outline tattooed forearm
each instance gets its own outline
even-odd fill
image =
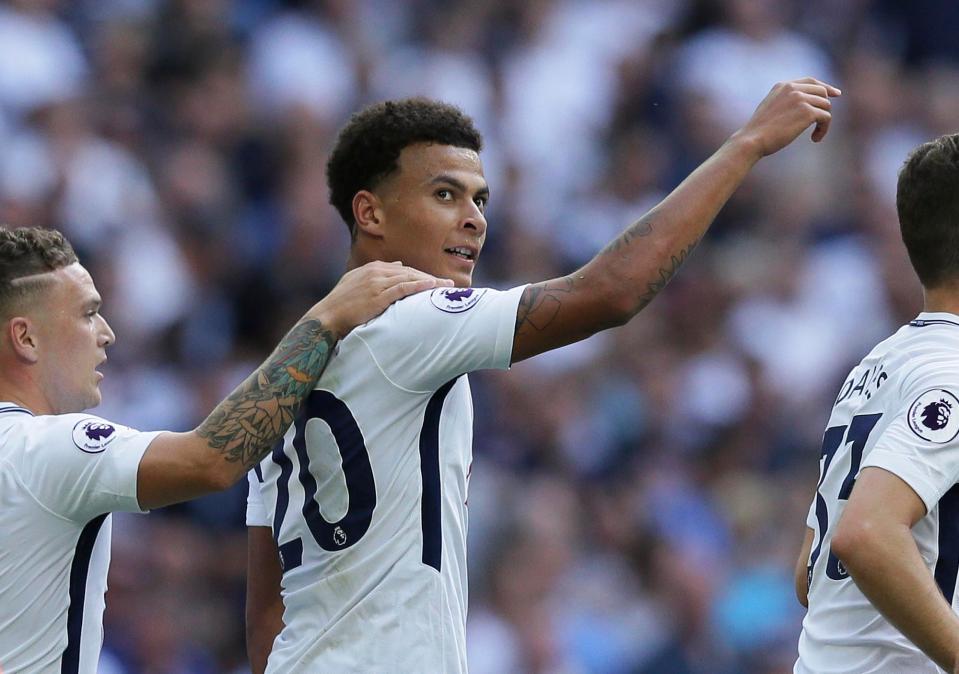
[[[698,243],[698,240],[691,243],[677,255],[672,255],[668,267],[660,268],[657,273],[657,277],[647,285],[646,291],[638,298],[633,313],[637,313],[647,306],[652,300],[668,283],[689,256]]]
[[[569,277],[543,283],[528,286],[520,299],[514,333],[518,333],[528,326],[537,331],[542,331],[552,323],[561,309],[563,296],[572,292],[574,283]]]
[[[293,422],[301,403],[313,388],[329,360],[336,337],[317,320],[303,320],[290,331],[267,360],[221,403],[197,429],[197,434],[206,439],[211,447],[221,452],[227,461],[241,463],[248,468],[257,463],[271,448]]]
[[[605,247],[601,254],[610,254],[619,252],[621,249],[629,245],[634,239],[645,237],[652,233],[653,229],[653,212],[650,212],[624,230],[623,233]]]

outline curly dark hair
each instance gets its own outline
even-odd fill
[[[40,281],[16,282],[27,277],[54,271],[79,261],[71,244],[59,231],[37,228],[11,228],[0,225],[0,315],[5,316],[12,308],[17,307],[44,284]]]
[[[920,145],[909,156],[899,174],[896,201],[902,237],[912,264],[924,287],[931,288],[959,280],[959,134],[949,134]]]
[[[435,143],[481,151],[483,141],[471,118],[455,106],[420,97],[376,103],[353,115],[337,137],[327,165],[327,179],[330,195],[330,202],[337,210],[350,229],[351,237],[355,240],[356,230],[352,209],[353,198],[358,191],[375,189],[378,184],[398,168],[398,158],[405,147],[418,143]]]

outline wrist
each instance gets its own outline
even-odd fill
[[[308,311],[304,318],[306,320],[318,321],[319,325],[319,330],[330,333],[337,341],[345,337],[353,326],[347,324],[341,317],[337,315],[337,312],[326,307],[320,302]]]
[[[739,129],[726,142],[724,146],[728,151],[741,157],[743,161],[747,162],[750,168],[765,156],[764,146],[761,140],[754,134],[743,129]]]

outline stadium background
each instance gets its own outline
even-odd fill
[[[504,288],[569,272],[658,200],[742,122],[775,81],[812,74],[844,88],[830,136],[819,147],[802,140],[757,168],[677,278],[630,326],[516,366],[513,372],[475,375],[476,441],[471,491],[469,655],[473,674],[769,674],[790,671],[802,612],[792,594],[792,570],[816,476],[820,434],[841,378],[871,345],[921,309],[921,295],[899,241],[894,202],[896,172],[911,146],[956,128],[959,117],[959,5],[952,0],[776,0],[516,0],[334,0],[303,2],[272,0],[10,0],[0,5],[0,222],[60,227],[71,238],[100,286],[119,343],[111,349],[101,415],[144,429],[191,427],[259,361],[292,322],[331,287],[343,269],[349,237],[326,200],[324,164],[332,133],[357,106],[381,98],[424,94],[456,102],[474,116],[488,143],[484,158],[492,192],[489,238],[475,282]],[[243,604],[245,568],[244,485],[230,492],[145,516],[116,517],[102,670],[111,674],[244,673]]]

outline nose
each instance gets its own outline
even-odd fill
[[[99,339],[100,346],[105,347],[112,345],[116,340],[114,332],[106,320],[101,317],[102,324],[100,332],[100,341]]]
[[[473,203],[470,211],[464,219],[462,225],[464,229],[475,231],[479,237],[484,237],[487,227],[487,222],[484,214],[480,207]]]

